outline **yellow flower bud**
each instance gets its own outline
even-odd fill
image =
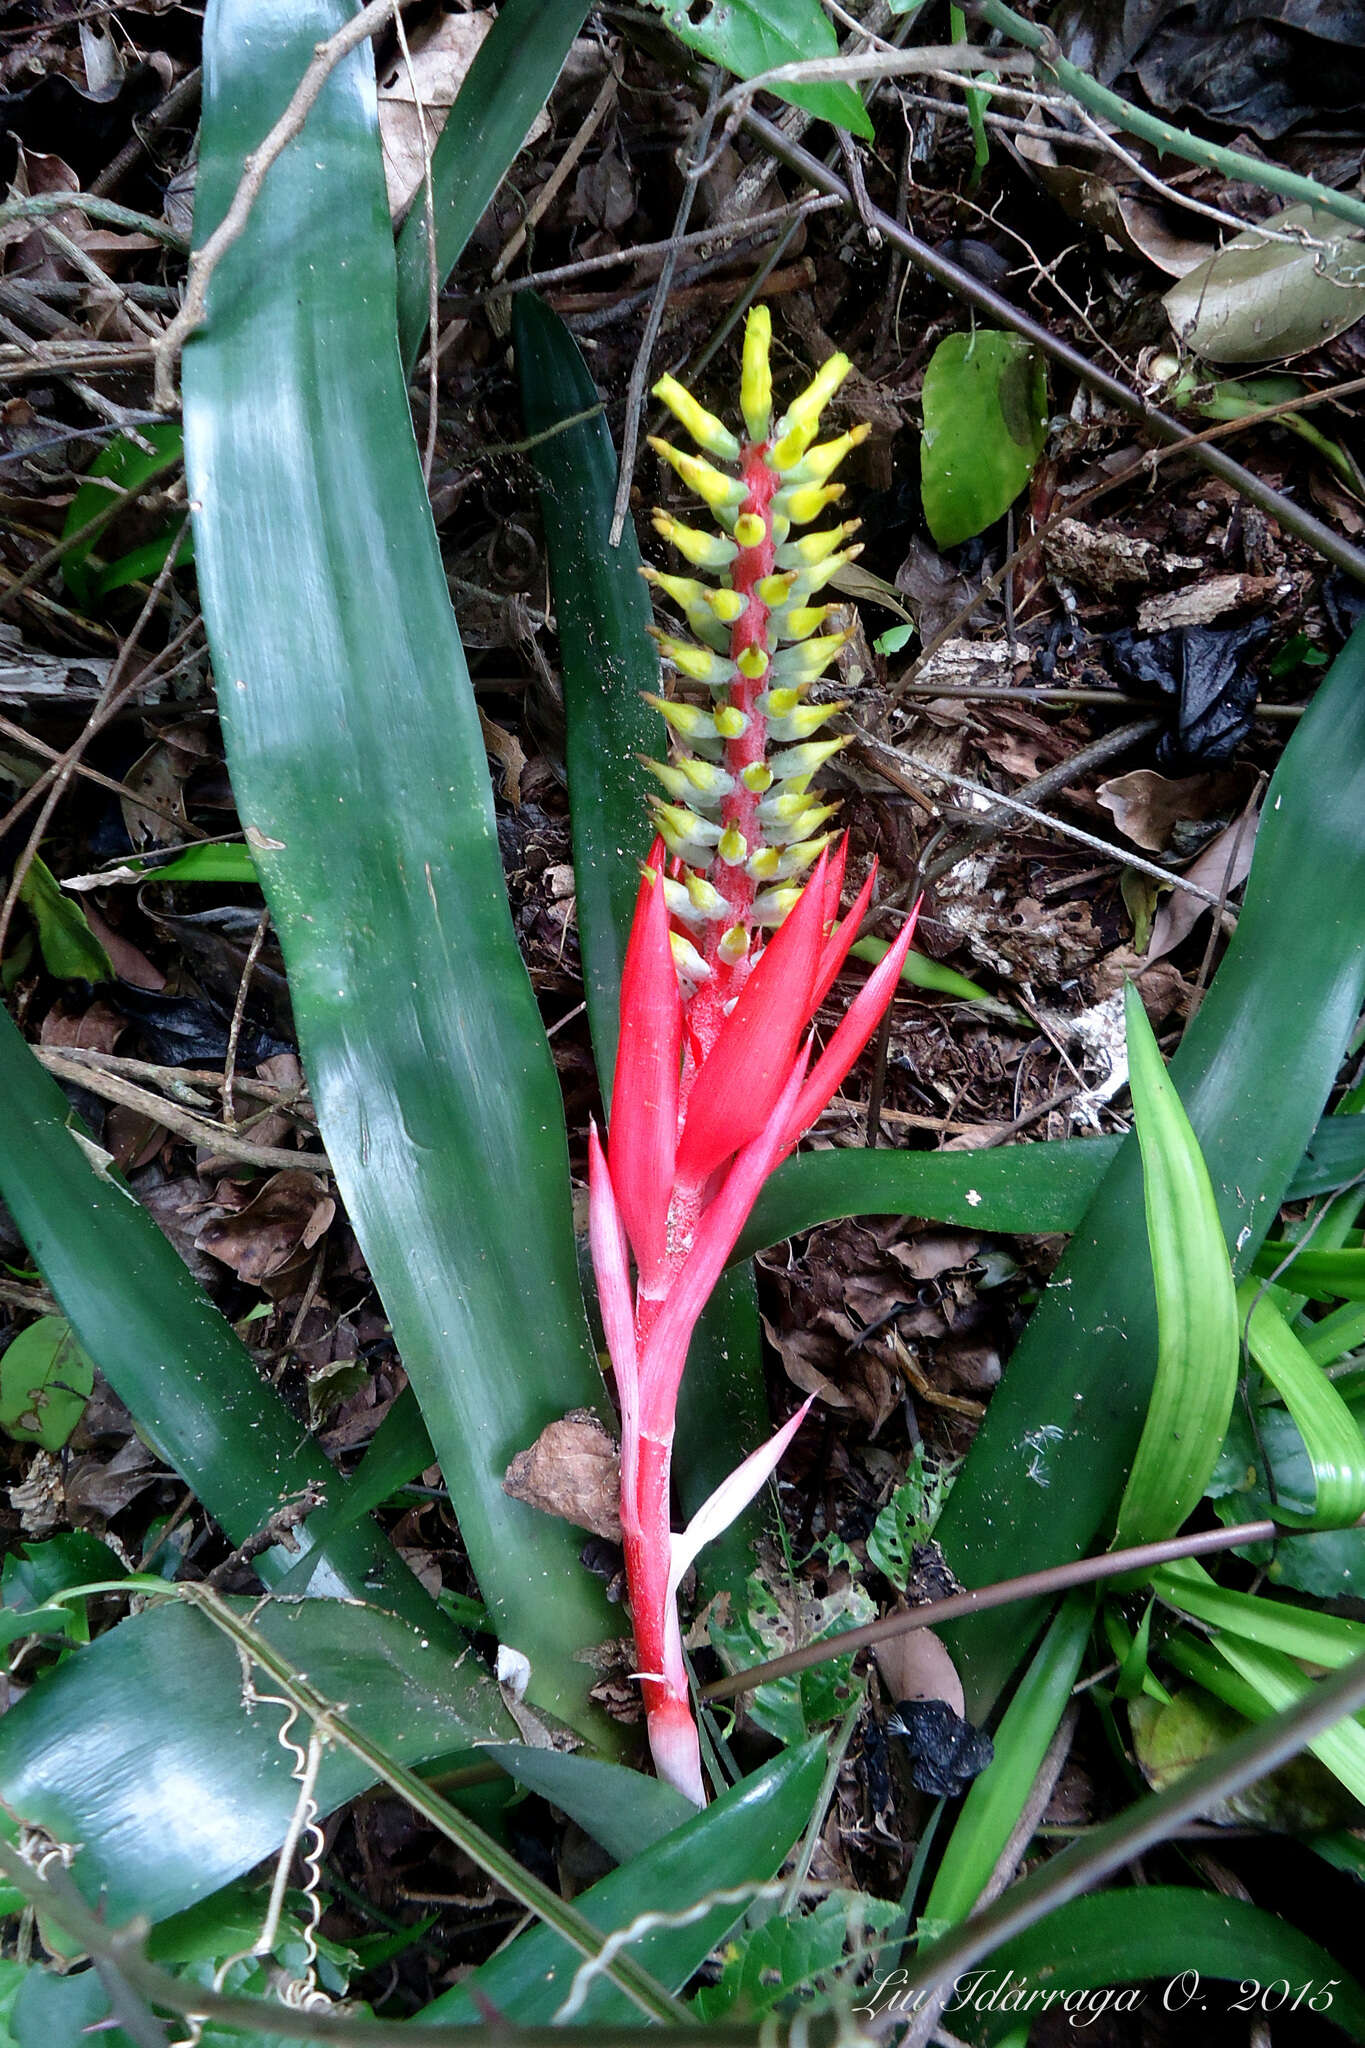
[[[657,436],[649,436],[649,446],[674,469],[686,486],[697,494],[724,523],[727,515],[737,512],[745,494],[743,486],[735,479],[724,474],[702,458],[679,450]]]
[[[759,515],[751,513],[742,513],[735,522],[734,537],[740,548],[754,548],[760,546],[766,537],[767,531],[765,522]]]
[[[714,715],[714,722],[717,733],[722,739],[731,740],[739,738],[748,729],[749,717],[735,706],[727,705],[717,709]]]
[[[720,420],[701,405],[689,391],[670,375],[665,374],[653,387],[653,395],[666,405],[700,447],[723,460],[732,462],[738,459],[741,451],[739,442]]]
[[[721,861],[730,866],[739,866],[745,861],[748,849],[744,835],[734,825],[727,827],[720,837],[716,850]]]
[[[743,676],[750,680],[757,680],[765,674],[769,665],[768,655],[758,646],[751,646],[742,650],[736,659],[735,665]]]
[[[686,525],[662,510],[655,510],[651,516],[655,530],[697,567],[713,571],[723,570],[733,562],[739,549],[728,538]]]
[[[771,316],[766,305],[752,307],[747,317],[743,346],[741,382],[741,408],[747,431],[752,441],[761,442],[767,439],[771,417],[772,389],[770,360]]]

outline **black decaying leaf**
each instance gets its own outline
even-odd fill
[[[899,1703],[887,1724],[888,1732],[899,1735],[904,1741],[912,1781],[916,1788],[932,1796],[959,1797],[993,1759],[993,1742],[941,1700],[910,1700]]]
[[[1258,683],[1248,660],[1272,630],[1266,618],[1256,618],[1232,628],[1183,627],[1146,639],[1127,631],[1114,634],[1109,640],[1115,677],[1145,693],[1153,692],[1175,703],[1174,722],[1158,743],[1156,760],[1163,769],[1186,771],[1227,761],[1250,732]]]

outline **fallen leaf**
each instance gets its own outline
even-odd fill
[[[1298,203],[1270,216],[1266,221],[1235,236],[1204,263],[1199,264],[1166,293],[1162,301],[1177,339],[1195,354],[1219,364],[1286,360],[1338,336],[1365,314],[1365,248],[1358,232],[1329,210]],[[1266,227],[1299,239],[1269,239]]]
[[[964,1690],[954,1660],[940,1638],[931,1629],[923,1628],[902,1635],[889,1637],[874,1645],[873,1654],[877,1669],[893,1701],[944,1700],[960,1716],[965,1714]]]
[[[509,1466],[501,1486],[510,1497],[545,1512],[553,1514],[610,1541],[621,1542],[619,1455],[617,1444],[591,1410],[576,1410],[547,1426],[533,1445],[517,1454]]]
[[[1224,815],[1246,799],[1248,777],[1245,772],[1210,771],[1182,778],[1169,778],[1154,770],[1138,769],[1100,784],[1096,793],[1099,803],[1111,813],[1119,830],[1136,845],[1154,852],[1166,852],[1177,841],[1182,828]]]
[[[403,214],[423,181],[425,152],[433,148],[474,58],[495,17],[489,8],[472,12],[440,14],[431,33],[419,42],[415,34],[410,36],[411,73],[401,53],[378,86],[379,128],[390,208],[395,219]],[[548,131],[549,120],[543,111],[537,115],[523,141],[522,148]]]
[[[57,1048],[86,1049],[112,1054],[127,1025],[127,1020],[101,1000],[96,1000],[77,1012],[59,1000],[47,1012],[40,1027],[39,1042],[43,1045]]]
[[[278,1274],[314,1247],[335,1217],[336,1204],[319,1178],[307,1172],[284,1170],[273,1174],[236,1214],[217,1214],[202,1225],[194,1240],[195,1246],[232,1268],[243,1281],[253,1285]]]
[[[1186,872],[1186,877],[1216,895],[1226,890],[1229,895],[1244,882],[1251,866],[1256,837],[1258,800],[1254,795],[1244,812],[1213,840]],[[1150,964],[1173,951],[1213,906],[1185,890],[1177,890],[1161,907],[1156,916],[1147,958]]]

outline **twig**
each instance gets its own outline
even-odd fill
[[[1358,227],[1365,226],[1365,202],[1284,168],[1194,135],[1132,105],[1064,57],[1053,33],[1026,20],[1000,0],[974,0],[973,11],[1033,54],[1059,87],[1081,106],[1114,122],[1120,129],[1156,145],[1159,150],[1218,171],[1231,181],[1246,183],[1331,212]]]
[[[202,88],[202,70],[196,67],[180,80],[161,103],[149,113],[115,157],[92,182],[91,193],[101,196],[113,190],[150,150],[151,140],[197,103]],[[187,246],[182,239],[179,244],[182,248]]]
[[[64,258],[78,270],[88,285],[101,294],[107,300],[111,299],[124,306],[133,324],[155,340],[162,333],[161,324],[133,301],[126,298],[118,281],[102,270],[89,254],[62,229],[55,218],[49,218],[39,223],[39,231]]]
[[[167,223],[91,193],[77,192],[58,192],[14,197],[0,203],[0,226],[14,220],[27,219],[41,221],[63,213],[77,211],[108,225],[147,234],[182,254],[189,248],[186,239]]]
[[[60,1048],[33,1047],[36,1057],[57,1078],[73,1082],[106,1099],[147,1115],[170,1132],[188,1142],[267,1171],[312,1171],[325,1173],[330,1170],[325,1153],[256,1145],[230,1129],[181,1107],[106,1070],[90,1067]]]
[[[135,796],[126,784],[78,762],[74,764],[74,773],[124,800],[135,802],[140,809],[148,811],[183,829],[185,821],[167,808],[144,796]],[[49,762],[58,763],[62,758],[59,751],[0,713],[0,735]],[[148,870],[148,879],[154,879],[154,871]]]
[[[234,1100],[234,1086],[237,1048],[252,976],[269,928],[270,912],[268,906],[261,913],[243,965],[228,1035],[221,1092],[224,1120],[229,1127],[235,1129],[237,1122]]]
[[[969,272],[932,249],[879,208],[869,209],[880,231],[918,267],[951,292],[1033,343],[1111,404],[1143,421],[1157,438],[1194,453],[1197,460],[1270,515],[1280,526],[1361,582],[1365,582],[1365,553],[1212,445],[1209,436],[1192,435],[1173,417],[1150,405],[1136,390],[1105,370]],[[764,118],[750,111],[744,123],[770,151],[816,189],[839,198],[849,208],[854,202],[844,179]]]
[[[200,250],[192,252],[184,302],[155,347],[154,401],[160,411],[175,411],[174,367],[185,342],[204,320],[209,282],[221,259],[241,236],[270,168],[301,130],[333,70],[355,49],[382,28],[395,12],[398,0],[371,0],[356,17],[318,46],[284,111],[262,142],[245,157],[241,178],[223,218]]]
[[[1033,823],[1084,846],[1107,859],[1142,872],[1165,885],[1181,889],[1214,906],[1219,900],[1216,894],[1150,861],[1045,813],[1021,799],[998,792],[942,766],[899,751],[855,728],[860,752],[867,763],[894,785],[906,766],[926,778],[938,778],[967,793],[989,799],[991,803],[1030,819]],[[959,856],[955,854],[944,865],[954,865]],[[935,864],[934,872],[943,873],[943,865]]]
[[[614,59],[609,67],[593,103],[577,132],[547,181],[537,194],[523,221],[509,239],[494,265],[491,275],[494,287],[501,283],[508,269],[526,242],[529,233],[544,216],[580,160],[613,100],[618,89],[620,74],[618,61]],[[628,248],[620,253],[624,256],[635,256],[639,252]]]
[[[145,479],[135,485],[120,487],[109,485],[109,500],[79,528],[63,536],[31,564],[0,596],[0,615],[7,610],[54,566],[76,547],[97,535],[129,501],[147,491],[154,479]]]
[[[686,230],[698,182],[705,165],[718,97],[718,82],[713,73],[707,104],[700,120],[675,219],[669,250],[664,258],[642,340],[628,384],[619,473],[609,537],[611,548],[618,548],[625,523],[638,446],[639,425],[653,350],[663,318],[677,262],[679,242]]]
[[[112,716],[115,709],[198,624],[195,619],[144,669],[124,684],[123,673],[170,576],[179,548],[183,527],[178,531],[129,635],[112,666],[101,696],[76,741],[13,805],[4,823],[10,825],[47,784],[47,790],[26,845],[15,863],[9,886],[0,911],[0,958],[16,902],[47,825],[72,776],[75,763],[98,729]]]
[[[80,1047],[56,1048],[64,1058],[138,1082],[154,1084],[156,1089],[195,1111],[212,1100],[221,1087],[221,1076],[216,1072],[163,1065]],[[247,1095],[310,1126],[315,1124],[304,1084],[292,1092],[258,1078],[235,1076],[234,1094]],[[42,1061],[50,1048],[34,1046],[35,1055]]]
[[[1274,1542],[1306,1532],[1267,1519],[1179,1536],[1061,1564],[903,1610],[839,1634],[829,1642],[810,1644],[700,1687],[701,1699],[728,1700],[769,1681],[784,1678],[833,1658],[850,1654],[892,1637],[1025,1601],[1051,1597],[1078,1586],[1098,1583],[1129,1571],[1151,1571],[1164,1564],[1266,1542]]]
[[[1046,686],[940,685],[930,682],[902,686],[897,693],[900,697],[958,700],[972,703],[989,704],[996,701],[1037,703],[1041,705],[1140,708],[1148,701],[1134,695],[1113,690]],[[1258,699],[1252,713],[1255,718],[1270,721],[1296,721],[1303,716],[1306,706],[1270,704]]]
[[[436,232],[436,218],[432,166],[432,146],[427,124],[427,108],[418,85],[400,8],[395,11],[394,20],[417,120],[421,142],[428,287],[427,327],[429,342],[427,362],[428,376],[428,416],[422,458],[423,484],[429,489],[437,438],[440,353],[438,345],[440,278]]]

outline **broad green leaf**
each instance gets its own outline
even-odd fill
[[[1302,1343],[1305,1351],[1314,1364],[1321,1367],[1333,1364],[1345,1354],[1365,1344],[1365,1304],[1348,1303],[1315,1323],[1300,1324],[1295,1333]]]
[[[620,1863],[627,1863],[692,1817],[696,1810],[690,1801],[660,1779],[588,1756],[515,1744],[486,1745],[479,1753],[502,1765],[523,1789],[538,1793],[568,1814]]]
[[[202,1614],[170,1601],[129,1618],[43,1675],[0,1722],[0,1795],[18,1818],[80,1848],[71,1873],[88,1899],[103,1898],[113,1920],[140,1913],[155,1921],[181,1911],[241,1875],[280,1846],[296,1799],[292,1756],[278,1739],[285,1715],[281,1706],[243,1704],[241,1665],[234,1645]],[[347,1719],[401,1761],[412,1762],[500,1737],[508,1727],[501,1703],[472,1660],[453,1660],[443,1639],[360,1602],[272,1602],[255,1615],[255,1627],[328,1698],[347,1706]],[[318,1794],[323,1813],[349,1801],[374,1780],[351,1752],[332,1746],[324,1756]],[[238,1610],[249,1615],[259,1604],[243,1600]]]
[[[1249,1264],[1312,1135],[1365,999],[1365,840],[1355,823],[1365,811],[1365,629],[1358,629],[1334,664],[1286,748],[1270,786],[1236,933],[1169,1070],[1206,1162],[1237,1271]],[[1130,1140],[1093,1201],[1004,1373],[935,1534],[964,1584],[984,1584],[1093,1550],[1113,1510],[1149,1405],[1157,1332],[1136,1144]],[[946,1631],[975,1713],[992,1701],[1042,1620],[1039,1608],[1024,1606],[997,1621],[986,1615]],[[1035,1457],[1028,1443],[1041,1429],[1051,1433],[1044,1491],[1030,1474]]]
[[[37,1444],[49,1451],[61,1450],[73,1432],[93,1391],[94,1367],[63,1316],[42,1316],[13,1338],[0,1356],[0,1430],[19,1441]]]
[[[1150,1404],[1118,1514],[1114,1547],[1124,1548],[1170,1536],[1180,1528],[1203,1496],[1227,1431],[1239,1370],[1238,1306],[1214,1192],[1196,1140],[1161,1057],[1140,997],[1131,982],[1126,989],[1127,1042],[1132,1095],[1143,1170],[1145,1210],[1156,1296],[1158,1350]]]
[[[1286,1199],[1299,1200],[1315,1194],[1334,1191],[1365,1173],[1365,1114],[1336,1114],[1323,1119],[1315,1132]]]
[[[1159,1599],[1221,1632],[1325,1668],[1336,1668],[1365,1652],[1365,1623],[1220,1586],[1196,1560],[1186,1559],[1161,1568],[1152,1579]]]
[[[1358,1246],[1337,1250],[1306,1249],[1294,1256],[1294,1246],[1289,1240],[1266,1240],[1254,1263],[1253,1272],[1266,1277],[1277,1274],[1280,1284],[1316,1300],[1365,1300],[1365,1250]]]
[[[545,104],[588,11],[587,0],[505,0],[480,46],[433,148],[430,170],[435,207],[437,280],[444,285],[479,220],[520,150],[525,136]],[[405,373],[411,375],[429,315],[430,227],[424,190],[420,186],[397,241],[399,339]]]
[[[1269,216],[1261,226],[1244,230],[1178,280],[1162,299],[1177,339],[1197,355],[1218,363],[1264,362],[1285,359],[1321,346],[1365,315],[1365,250],[1358,234],[1328,210],[1298,203]],[[1302,233],[1304,240],[1268,240],[1261,227]]]
[[[924,1918],[937,1926],[958,1921],[972,1911],[1025,1806],[1074,1685],[1091,1628],[1093,1595],[1085,1590],[1071,1594],[1058,1613],[1018,1687],[994,1736],[994,1759],[973,1782],[959,1812],[925,1908]]]
[[[981,532],[1004,515],[1026,485],[1045,443],[1047,427],[1046,375],[1042,359],[1032,345],[1003,330],[977,329],[947,336],[935,350],[924,377],[921,488],[925,518],[937,546],[948,549]]]
[[[822,1596],[811,1593],[801,1581],[788,1581],[774,1588],[756,1571],[723,1608],[718,1602],[709,1615],[709,1636],[729,1670],[739,1670],[812,1642],[834,1640],[840,1633],[870,1621],[876,1611],[868,1595],[856,1584],[832,1588]],[[759,1685],[744,1697],[748,1719],[783,1744],[792,1747],[836,1720],[846,1710],[853,1694],[852,1653],[830,1658],[803,1671]]]
[[[394,342],[395,276],[368,51],[359,50],[332,73],[300,136],[273,165],[244,233],[212,276],[207,321],[184,352],[185,438],[204,604],[233,788],[285,955],[300,1045],[331,1166],[435,1445],[477,1581],[504,1641],[532,1656],[531,1699],[612,1745],[615,1728],[587,1699],[592,1675],[576,1654],[615,1628],[601,1589],[579,1565],[579,1533],[503,1494],[506,1465],[551,1421],[602,1396],[578,1292],[561,1092],[507,907],[478,717],[450,605]],[[220,0],[209,12],[195,234],[200,243],[224,213],[246,157],[279,117],[315,46],[350,18],[342,0],[311,0],[282,14],[266,0]]]
[[[1247,1318],[1247,1340],[1252,1356],[1281,1397],[1303,1441],[1315,1482],[1315,1498],[1309,1515],[1273,1504],[1267,1509],[1272,1519],[1307,1528],[1348,1528],[1365,1515],[1365,1438],[1353,1413],[1326,1374],[1314,1363],[1273,1304],[1250,1279],[1238,1291],[1238,1311]]]
[[[20,885],[19,898],[34,920],[44,965],[55,978],[81,980],[97,983],[113,980],[113,970],[102,944],[96,938],[80,905],[62,891],[56,878],[39,856],[33,855]]]
[[[1295,1421],[1284,1406],[1257,1405],[1254,1432],[1240,1406],[1234,1410],[1229,1434],[1209,1489],[1217,1514],[1227,1524],[1270,1518],[1273,1507],[1290,1516],[1312,1517],[1317,1501],[1317,1474]],[[1238,1553],[1264,1569],[1271,1584],[1332,1599],[1365,1593],[1365,1530],[1347,1528],[1300,1534],[1297,1525],[1291,1540],[1249,1545]],[[1358,1399],[1351,1405],[1358,1427],[1361,1421],[1361,1405]]]
[[[591,1035],[602,1096],[609,1103],[617,1042],[621,977],[642,862],[652,839],[645,798],[653,785],[640,757],[663,757],[668,746],[664,722],[641,695],[659,689],[659,667],[634,529],[628,520],[616,549],[609,542],[619,464],[604,421],[591,415],[599,396],[573,338],[561,320],[532,293],[514,300],[513,327],[523,413],[538,481],[554,611],[560,640],[578,927]],[[721,1279],[694,1334],[679,1402],[676,1469],[683,1511],[693,1513],[768,1430],[756,1296],[751,1272],[739,1268]],[[739,1590],[750,1572],[758,1508],[737,1519],[697,1563],[704,1591]]]
[[[735,1253],[738,1259],[819,1224],[851,1215],[911,1215],[993,1232],[1067,1232],[1076,1230],[1107,1171],[1114,1163],[1122,1141],[1111,1136],[958,1152],[919,1152],[841,1148],[805,1154],[786,1162],[764,1187]]]
[[[323,1454],[301,1437],[296,1420],[126,1185],[110,1170],[59,1087],[34,1058],[7,1013],[0,1009],[0,1097],[8,1109],[0,1135],[0,1195],[78,1339],[163,1458],[178,1472],[235,1545],[256,1534],[284,1500],[314,1484],[334,1495],[342,1486]],[[381,1598],[386,1606],[438,1629],[455,1654],[461,1643],[373,1522],[334,1535],[315,1590]],[[268,1584],[290,1570],[295,1560],[278,1545],[255,1560]],[[296,1539],[312,1554],[316,1539],[307,1521]]]
[[[76,533],[106,510],[112,523],[134,500],[119,497],[119,492],[140,490],[177,465],[182,457],[182,436],[179,424],[168,420],[140,424],[134,432],[115,435],[91,465],[85,481],[72,498],[63,528],[63,537]],[[92,553],[106,554],[105,534],[96,532],[66,551],[61,561],[64,581],[78,604],[88,604],[128,579],[117,574],[129,556],[97,568],[91,565]],[[158,568],[182,523],[178,518],[172,531],[150,548],[161,547]],[[193,558],[188,536],[177,557],[181,563]]]
[[[1230,1992],[1199,1991],[1191,1977],[1270,1986],[1281,1980],[1290,1986],[1284,2006],[1255,2007],[1258,2014],[1288,2011],[1301,1986],[1308,1989],[1298,2009],[1324,2014],[1352,2040],[1365,2034],[1365,1994],[1356,1978],[1328,1951],[1276,1915],[1238,1899],[1185,1886],[1148,1885],[1103,1892],[1063,1906],[991,1954],[988,1978],[945,2010],[944,2025],[978,2043],[999,2043],[1021,2013],[1042,2015],[1048,1993],[1068,2001],[1066,2036],[1106,2025],[1105,2014],[1143,2013],[1156,2023],[1167,2013],[1188,2015],[1166,2023],[1179,2031],[1227,2009]],[[1006,1971],[1020,1987],[1022,2001],[1007,2008],[1002,1995],[993,2011],[986,2004],[991,1989],[1002,1990]],[[1115,2018],[1109,2026],[1142,2028],[1144,2021]],[[1119,1990],[1141,1984],[1155,1979],[1154,1991]]]
[[[770,1880],[806,1824],[824,1772],[826,1746],[817,1740],[787,1753],[720,1796],[715,1802],[581,1895],[575,1903],[584,1916],[603,1932],[627,1927],[641,1911],[670,1916],[670,1924],[644,1931],[628,1950],[659,1983],[680,1988],[745,1911],[745,1902],[718,1903],[692,1920],[686,1917],[711,1894]],[[490,2008],[516,2026],[548,2025],[567,1998],[581,1958],[556,1934],[540,1927],[521,1935],[459,1985],[435,1999],[417,2018],[417,2027],[439,2021],[472,2023]],[[637,2016],[621,1994],[598,1978],[574,2017],[575,2025],[624,2024]]]
[[[649,0],[681,42],[744,80],[788,63],[836,58],[839,44],[833,28],[817,0],[708,0],[703,10],[676,0]],[[835,81],[796,85],[773,85],[773,94],[869,141],[874,133],[860,97],[851,85]]]
[[[600,397],[570,332],[534,293],[524,292],[513,301],[513,331],[523,416],[536,475],[560,649],[574,861],[576,911],[594,1053],[603,1094],[609,1102],[617,1041],[622,967],[643,863],[653,836],[646,802],[655,786],[640,757],[664,758],[668,743],[664,720],[642,698],[660,687],[659,658],[650,631],[652,612],[633,526],[628,519],[617,548],[608,543],[619,463],[600,410]]]

